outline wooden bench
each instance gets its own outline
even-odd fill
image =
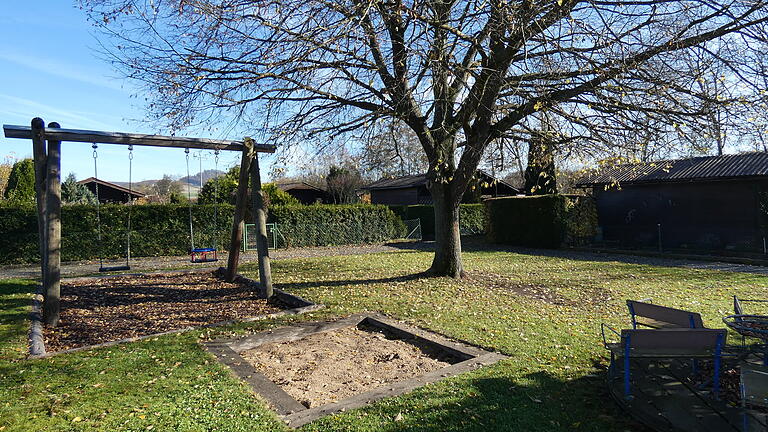
[[[717,398],[719,391],[719,379],[722,350],[726,341],[727,329],[673,328],[664,330],[646,329],[623,329],[620,334],[620,343],[606,343],[605,346],[611,351],[611,371],[614,371],[616,358],[623,358],[624,391],[625,397],[631,398],[630,364],[631,359],[714,359],[713,396]]]
[[[654,329],[686,328],[704,328],[702,319],[699,313],[657,305],[647,302],[631,300],[627,300],[627,304],[631,317],[633,329],[637,329],[640,326],[648,327]]]

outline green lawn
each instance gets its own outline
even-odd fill
[[[32,361],[23,360],[26,343],[26,317],[32,284],[26,281],[2,281],[0,289],[0,431],[83,430],[287,431],[265,405],[198,346],[198,338],[266,329],[297,320],[310,320],[374,310],[509,355],[511,360],[426,387],[405,396],[389,399],[365,408],[326,418],[301,428],[306,431],[346,430],[363,431],[612,431],[643,430],[626,420],[605,392],[603,378],[606,359],[599,338],[599,322],[626,326],[628,322],[624,299],[652,297],[656,303],[700,311],[709,326],[720,326],[720,318],[731,310],[730,295],[768,298],[768,278],[756,275],[565,259],[503,252],[465,252],[465,264],[472,277],[463,281],[410,276],[428,267],[431,253],[404,251],[399,253],[274,261],[272,270],[278,287],[327,305],[326,310],[310,315],[167,337],[105,349]],[[245,267],[245,273],[255,276],[254,267]]]

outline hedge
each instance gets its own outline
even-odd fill
[[[270,209],[268,222],[277,224],[278,233],[276,237],[278,246],[288,247],[321,246],[376,243],[404,236],[405,227],[403,223],[387,206],[362,204],[346,205],[318,205],[304,206],[275,206]]]
[[[536,196],[494,198],[485,201],[487,216],[487,235],[490,242],[530,247],[557,248],[565,244],[581,243],[590,240],[596,231],[597,219],[593,200],[588,197],[557,195],[540,195]]]
[[[269,222],[277,222],[279,231],[286,239],[284,246],[303,246],[357,244],[383,241],[402,236],[404,229],[402,222],[385,206],[358,205],[354,206],[314,205],[310,206],[274,206],[270,209]],[[100,209],[102,230],[102,253],[105,258],[117,258],[125,255],[127,212],[131,210],[131,247],[133,256],[183,255],[188,253],[190,245],[189,230],[189,206],[181,204],[155,204],[129,207],[124,205],[102,205]],[[33,206],[16,207],[0,205],[0,264],[28,263],[39,261],[36,212]],[[64,206],[62,210],[62,260],[67,261],[96,259],[100,254],[95,206]],[[229,246],[233,209],[232,205],[220,204],[217,219],[214,205],[192,205],[193,226],[195,230],[195,247],[215,246],[223,250]]]
[[[132,256],[186,255],[190,248],[189,223],[189,207],[181,204],[136,205],[132,207],[114,204],[100,206],[101,228],[101,254],[106,258],[124,257],[127,238],[127,214],[131,211],[131,248]],[[0,263],[25,263],[39,261],[36,213],[34,207],[15,207],[1,206],[0,211],[0,235],[8,241],[0,242]],[[62,261],[97,259],[100,255],[96,206],[79,205],[62,207]],[[229,243],[233,206],[222,203],[217,214],[213,205],[192,205],[193,226],[195,230],[195,246],[227,248]]]
[[[598,215],[596,203],[593,197],[581,195],[566,195],[566,216],[565,220],[566,226],[566,236],[565,243],[571,246],[582,246],[591,242],[597,234],[598,226]]]
[[[426,239],[431,239],[435,237],[434,207],[431,205],[405,205],[401,206],[390,206],[393,212],[404,220],[419,219],[421,225],[422,237]],[[481,204],[460,204],[460,229],[462,234],[467,235],[475,235],[485,233],[485,207]]]

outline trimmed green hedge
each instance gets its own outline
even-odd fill
[[[187,255],[190,248],[189,223],[189,207],[183,204],[143,205],[128,206],[115,204],[100,206],[101,226],[101,250],[104,258],[118,258],[124,256],[127,242],[127,214],[131,211],[131,256]],[[2,206],[0,210],[0,235],[8,241],[0,242],[0,263],[26,263],[39,261],[36,213],[34,207],[12,207]],[[97,259],[100,253],[96,206],[63,206],[62,211],[62,261]],[[213,205],[192,205],[193,226],[195,231],[195,247],[228,248],[233,210],[233,205],[221,204],[217,215]]]
[[[280,246],[305,246],[359,244],[384,241],[404,235],[404,224],[385,206],[355,205],[348,206],[326,205],[307,206],[274,206],[270,209],[269,222],[277,222],[279,230],[286,240]],[[130,208],[124,205],[101,205],[103,257],[118,258],[125,255],[128,210],[132,212],[131,248],[132,256],[185,255],[190,249],[189,226],[189,206],[181,204],[136,205]],[[0,264],[29,263],[39,261],[36,212],[33,206],[15,207],[0,205]],[[67,261],[95,259],[100,256],[95,206],[64,206],[62,210],[62,260]],[[192,212],[196,247],[228,248],[234,207],[228,204],[220,204],[216,220],[215,205],[193,205]]]
[[[275,206],[270,209],[268,222],[278,224],[277,245],[283,247],[324,246],[336,245],[376,243],[403,236],[405,229],[403,222],[387,206],[362,204],[346,205],[318,205],[304,206]]]
[[[426,239],[431,239],[435,237],[434,208],[432,205],[408,205],[406,206],[390,206],[393,212],[399,216],[402,220],[419,219],[421,225],[422,237]],[[460,230],[463,235],[475,235],[485,233],[485,216],[486,210],[483,204],[460,204]]]
[[[588,197],[557,195],[540,195],[534,196],[496,198],[485,200],[487,215],[487,234],[490,242],[530,247],[558,248],[565,243],[570,244],[586,241],[592,237],[596,231],[597,219],[593,201]]]
[[[598,215],[596,203],[593,197],[580,195],[566,195],[566,217],[565,221],[566,225],[566,244],[573,246],[582,246],[588,244],[594,239],[597,234],[598,222]]]

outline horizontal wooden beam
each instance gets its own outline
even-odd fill
[[[56,141],[129,145],[214,150],[242,151],[244,145],[242,141],[219,140],[202,138],[179,137],[155,135],[98,131],[54,128],[44,128],[45,138]],[[3,125],[3,130],[6,138],[32,139],[31,126]],[[275,145],[261,144],[255,144],[254,148],[256,152],[274,153],[276,149]]]

